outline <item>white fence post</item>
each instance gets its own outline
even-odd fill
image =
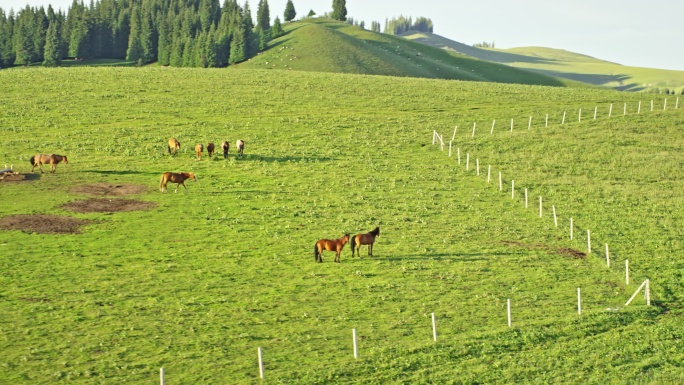
[[[613,105],[611,102],[609,110],[609,117],[613,116],[612,115],[612,111]]]
[[[549,115],[547,114],[546,113],[545,126],[546,127],[548,128],[548,119]]]
[[[554,222],[555,227],[558,227],[557,218],[556,214],[555,205],[552,205],[553,216]]]
[[[640,114],[641,106],[641,101],[639,101],[638,104],[638,112],[636,113]]]
[[[264,369],[263,360],[262,351],[261,347],[258,347],[258,361],[260,377],[262,379],[264,379]]]
[[[629,261],[627,260],[625,260],[625,269],[626,285],[629,285]]]
[[[353,336],[353,350],[354,358],[357,359],[358,357],[358,350],[357,337],[357,333],[355,328],[354,327],[352,332]]]
[[[436,322],[436,317],[434,311],[432,314],[432,321],[433,333],[433,337],[434,341],[437,341],[437,337]]]
[[[539,217],[542,218],[542,206],[543,208],[542,201],[542,196],[540,196],[539,199]]]
[[[647,305],[650,306],[650,297],[649,280],[647,279],[642,283],[626,303],[624,306],[625,307],[629,305],[631,303],[641,290],[642,288],[646,287],[645,294]]]
[[[596,120],[597,114],[597,105],[595,108],[594,115],[593,119]]]
[[[480,175],[479,164],[479,159],[476,158],[476,175],[478,176]]]
[[[605,247],[606,257],[607,267],[610,267],[610,263],[609,250],[608,244],[606,242]]]
[[[591,244],[590,235],[590,231],[591,230],[587,229],[587,242],[588,254],[591,254]]]
[[[675,108],[678,109],[679,96],[678,98],[677,96]]]
[[[645,295],[647,306],[649,306],[651,305],[650,296],[650,280],[646,278]]]
[[[165,383],[164,372],[164,368],[162,368],[164,367],[160,368],[160,385],[164,385]]]
[[[436,130],[433,130],[433,138],[432,143],[433,145],[436,144]]]
[[[623,111],[623,115],[626,115],[627,105],[627,103],[624,103]]]
[[[493,134],[494,127],[495,125],[495,121],[497,120],[493,120],[490,132],[490,134]]]
[[[490,183],[491,167],[491,165],[488,165],[487,181],[487,183]]]
[[[452,141],[451,139],[452,143],[455,139],[455,134],[456,136],[458,126],[456,124],[454,131],[452,135]]]
[[[472,137],[476,136],[475,135],[476,126],[476,122],[474,122],[473,126]]]
[[[448,156],[451,157],[452,155],[452,142],[449,142],[449,149]]]
[[[467,153],[466,156],[466,169],[468,172],[469,168],[469,153]]]
[[[581,120],[582,110],[580,107],[578,115],[578,122],[581,123]]]
[[[513,119],[511,119],[510,131],[512,132],[513,130]]]
[[[529,119],[528,126],[528,130],[530,130],[532,121],[532,116],[530,116]]]
[[[663,110],[666,110],[667,102],[667,98],[665,98],[664,101],[664,106]]]
[[[562,121],[562,125],[564,125],[566,114],[566,113],[564,110]]]
[[[511,327],[512,323],[511,316],[511,300],[509,299],[507,299],[507,311],[508,323],[508,327]]]
[[[511,198],[514,199],[515,193],[514,180],[511,180]]]
[[[570,240],[573,240],[573,220],[574,219],[570,218]]]
[[[499,190],[502,191],[502,175],[500,171],[499,174]]]
[[[579,287],[578,286],[577,292],[577,296],[578,310],[578,314],[582,315],[581,314],[581,292]]]
[[[654,101],[652,98],[651,103],[651,112],[653,111],[654,107]]]

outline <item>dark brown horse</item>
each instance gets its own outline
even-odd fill
[[[242,140],[237,140],[236,144],[237,152],[239,157],[242,157],[245,145],[244,141]]]
[[[204,147],[203,144],[197,144],[195,148],[197,159],[201,160],[203,149],[204,151]]]
[[[223,141],[221,145],[223,152],[224,159],[227,159],[229,148],[229,144],[227,141]]]
[[[213,142],[209,142],[207,145],[207,152],[209,157],[211,158],[213,155],[215,148],[215,146]]]
[[[376,236],[377,238],[380,234],[380,229],[381,228],[377,227],[368,233],[364,234],[358,234],[351,238],[351,244],[352,256],[353,258],[356,249],[357,256],[361,257],[360,256],[360,249],[359,251],[361,245],[368,245],[368,255],[372,257],[372,251]]]
[[[177,193],[178,186],[183,185],[187,192],[187,186],[184,184],[185,180],[190,179],[196,181],[196,177],[194,173],[188,172],[176,173],[166,172],[162,174],[160,181],[160,191],[163,193],[166,188],[168,182],[176,183],[176,189],[173,191]]]
[[[168,142],[168,148],[169,154],[174,155],[176,155],[178,151],[180,148],[180,144],[178,140],[175,139],[177,138],[170,138]]]
[[[64,163],[68,164],[68,160],[66,156],[59,155],[53,154],[39,154],[31,157],[30,162],[33,166],[31,171],[32,173],[37,165],[43,174],[42,164],[50,164],[51,168],[51,173],[56,173],[56,165],[64,160]]]
[[[345,244],[349,242],[350,236],[349,234],[345,234],[343,237],[336,240],[322,239],[317,241],[314,247],[314,254],[316,262],[322,262],[322,253],[324,250],[336,252],[335,262],[340,263],[340,255],[343,248]]]

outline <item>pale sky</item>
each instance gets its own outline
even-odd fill
[[[651,0],[647,1],[629,0],[481,0],[477,1],[427,0],[347,0],[346,5],[349,17],[365,22],[368,29],[372,20],[379,21],[384,29],[385,19],[402,16],[417,18],[421,16],[432,19],[435,33],[455,41],[471,45],[480,42],[495,42],[497,48],[508,48],[530,46],[540,46],[563,49],[630,66],[684,70],[684,52],[682,41],[684,37],[684,0]],[[55,9],[67,10],[73,0],[0,0],[0,7],[7,11],[12,7],[16,11],[28,5],[36,6],[52,4]],[[292,0],[299,19],[312,9],[319,15],[332,10],[332,0]],[[268,0],[271,18],[282,17],[287,0]],[[254,18],[259,0],[250,0],[249,4]],[[238,0],[241,5],[245,0]]]

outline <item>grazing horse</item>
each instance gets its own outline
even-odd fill
[[[377,238],[380,234],[380,229],[381,228],[377,227],[370,232],[365,234],[358,234],[351,238],[351,244],[352,256],[353,258],[356,248],[357,256],[361,257],[360,256],[360,245],[368,245],[368,255],[372,257],[372,251],[376,236]]]
[[[209,157],[211,158],[213,155],[215,148],[215,146],[213,142],[209,142],[207,145],[207,152]]]
[[[203,144],[197,144],[195,148],[197,158],[200,160],[201,160],[203,149],[204,151],[204,147]]]
[[[168,148],[169,154],[174,155],[176,155],[178,151],[180,148],[180,142],[175,138],[170,138],[168,142]]]
[[[229,144],[227,141],[223,141],[221,145],[223,152],[224,159],[227,159],[229,148]]]
[[[66,156],[51,154],[47,155],[43,154],[39,154],[31,157],[30,162],[33,166],[31,171],[32,173],[37,165],[43,174],[42,164],[50,164],[51,168],[51,173],[55,173],[57,164],[63,161],[68,165],[68,160]]]
[[[336,240],[322,239],[317,241],[314,247],[314,254],[316,262],[322,262],[322,252],[325,250],[332,251],[336,251],[336,256],[334,261],[338,263],[340,262],[340,255],[343,248],[345,244],[349,242],[350,236],[349,234],[345,234],[343,237]]]
[[[236,143],[237,153],[238,151],[238,156],[242,157],[244,149],[245,144],[243,140],[238,140]]]
[[[177,183],[175,191],[177,194],[178,185],[183,185],[187,191],[187,187],[184,182],[188,179],[195,181],[197,180],[195,174],[191,172],[174,173],[166,172],[162,174],[160,181],[160,191],[163,193],[165,189],[167,190],[166,186],[168,182]]]

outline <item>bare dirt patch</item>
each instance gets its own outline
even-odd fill
[[[21,182],[35,180],[39,179],[41,177],[37,174],[19,174],[21,173],[14,174],[6,173],[1,175],[0,176],[0,182]]]
[[[581,251],[575,249],[567,248],[553,248],[545,245],[537,244],[526,244],[521,242],[515,241],[502,241],[501,243],[506,244],[504,245],[519,247],[529,249],[541,249],[553,252],[567,258],[576,259],[586,259],[587,254]]]
[[[49,215],[12,215],[0,218],[0,229],[9,230],[21,230],[19,231],[47,234],[75,234],[80,233],[80,227],[92,222],[87,220],[63,216]]]
[[[98,184],[94,184],[78,186],[72,189],[72,193],[79,194],[106,196],[118,196],[138,194],[146,192],[149,188],[147,186],[127,184],[96,183]]]
[[[105,212],[109,213],[114,212],[123,212],[147,210],[156,206],[156,203],[135,200],[119,199],[93,198],[95,199],[91,199],[71,202],[61,206],[61,208],[72,211],[82,213],[101,212]]]

